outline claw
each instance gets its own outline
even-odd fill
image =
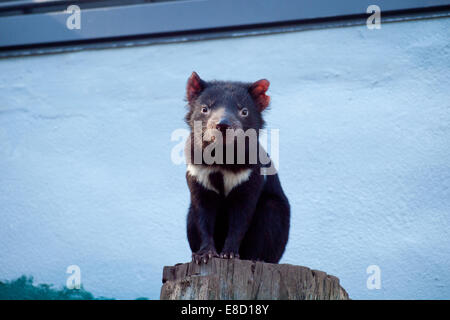
[[[222,252],[220,255],[220,258],[227,259],[239,259],[239,257],[240,257],[238,253],[231,252],[227,253]]]
[[[211,250],[205,251],[207,250],[202,250],[192,254],[193,260],[196,264],[200,264],[202,263],[207,264],[209,260],[213,258],[214,257],[218,257],[218,254],[214,251],[216,250]]]

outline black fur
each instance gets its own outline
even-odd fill
[[[263,176],[260,171],[262,165],[259,158],[256,164],[249,163],[247,156],[244,164],[192,164],[196,166],[216,168],[209,176],[209,182],[218,192],[208,189],[187,172],[186,176],[191,196],[187,220],[187,234],[194,261],[198,263],[207,263],[208,259],[214,256],[225,258],[237,258],[277,263],[284,252],[288,239],[290,220],[290,206],[280,184],[278,174]],[[263,127],[264,123],[261,112],[269,105],[269,97],[265,95],[268,85],[268,81],[249,83],[216,81],[208,82],[201,80],[196,73],[193,73],[187,84],[187,97],[189,110],[186,116],[186,121],[192,130],[194,121],[202,121],[203,130],[217,123],[212,120],[216,109],[223,108],[233,129],[239,128],[246,130],[250,128],[259,129]],[[234,188],[225,196],[222,170],[237,173],[251,169],[249,179]],[[186,149],[186,156],[192,156],[194,142],[192,133]],[[248,108],[248,115],[244,117],[239,115],[243,108]],[[208,106],[209,114],[202,114],[201,108]]]

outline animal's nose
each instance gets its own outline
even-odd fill
[[[231,128],[231,123],[226,118],[222,118],[216,125],[216,129],[222,132],[226,132],[227,129]]]

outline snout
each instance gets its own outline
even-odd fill
[[[232,128],[232,125],[230,121],[226,118],[221,118],[216,125],[216,129],[222,132],[222,133],[226,133],[226,130]]]

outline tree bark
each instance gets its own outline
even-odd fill
[[[206,264],[187,263],[164,267],[163,274],[163,284],[160,297],[161,300],[236,300],[240,299],[249,300],[269,299],[274,300],[348,300],[349,296],[345,290],[340,286],[338,278],[317,270],[312,270],[306,267],[286,264],[274,264],[235,259],[226,259],[214,258]]]

